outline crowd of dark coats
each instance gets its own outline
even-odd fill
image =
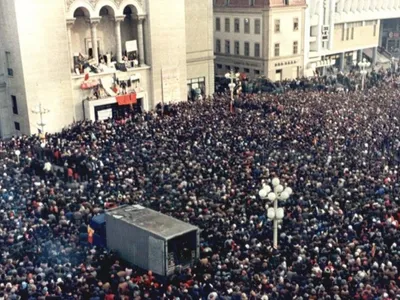
[[[274,299],[400,299],[399,175],[400,145],[400,92],[395,85],[392,76],[382,75],[380,81],[363,92],[331,93],[292,88],[280,95],[250,94],[239,97],[233,113],[229,109],[229,97],[217,94],[212,101],[173,104],[162,116],[153,111],[120,120],[76,123],[59,133],[49,134],[43,139],[37,136],[23,136],[0,142],[1,157],[0,162],[0,299]],[[143,272],[125,263],[114,253],[88,244],[79,237],[86,232],[89,220],[109,207],[122,204],[140,204],[198,226],[201,230],[201,259],[189,269],[180,269],[167,281],[158,280],[151,271]],[[265,206],[268,201],[259,198],[258,191],[275,177],[294,190],[292,197],[279,205],[285,208],[284,220],[279,224],[279,247],[272,247],[272,223],[266,216]],[[22,151],[18,158],[15,150]]]

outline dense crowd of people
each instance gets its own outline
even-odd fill
[[[170,114],[158,115],[152,111],[128,119],[76,123],[59,133],[46,135],[45,139],[35,136],[23,136],[0,142],[0,299],[299,299],[399,299],[400,295],[399,175],[400,145],[400,91],[384,76],[377,87],[372,85],[365,92],[329,93],[316,90],[290,89],[280,95],[260,94],[245,94],[236,101],[233,114],[229,109],[229,97],[218,93],[212,101],[173,104]],[[129,203],[143,205],[201,227],[201,259],[188,269],[180,269],[167,281],[158,280],[151,271],[144,273],[124,263],[115,253],[89,245],[82,240],[90,219],[110,207]],[[272,247],[272,224],[266,216],[267,200],[259,199],[258,191],[275,177],[294,190],[293,195],[281,205],[285,210],[284,220],[279,224],[279,247]],[[14,150],[22,153],[17,157]]]

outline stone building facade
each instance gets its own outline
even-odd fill
[[[216,58],[216,74],[221,75],[232,69],[237,72],[245,73],[251,77],[265,76],[273,81],[297,77],[303,75],[303,64],[304,54],[303,50],[304,40],[304,26],[305,0],[214,0],[214,46]]]
[[[140,105],[146,110],[152,109],[156,104],[187,100],[195,90],[203,96],[211,95],[214,90],[214,69],[212,17],[212,0],[201,0],[192,5],[191,1],[183,0],[153,0],[1,0],[0,5],[0,131],[2,137],[36,133],[43,127],[46,132],[58,131],[75,120],[96,119],[119,116],[134,105]],[[126,103],[121,94],[134,94],[134,102]],[[44,114],[40,115],[38,107],[40,103]]]

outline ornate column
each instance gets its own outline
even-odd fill
[[[138,32],[138,44],[139,56],[139,60],[140,66],[141,66],[145,65],[145,61],[144,44],[143,22],[145,19],[145,15],[138,15],[138,24],[137,28]]]
[[[93,56],[96,66],[99,62],[99,57],[97,43],[97,25],[99,24],[100,20],[100,18],[90,18],[89,23],[90,23],[91,33],[92,48]]]
[[[68,44],[69,56],[71,67],[72,72],[74,72],[74,68],[75,68],[73,56],[72,43],[72,35],[71,31],[75,21],[75,18],[71,19],[68,19],[67,22],[67,28]]]
[[[120,25],[122,21],[123,21],[125,17],[123,16],[118,16],[116,17],[115,18],[115,33],[117,49],[116,58],[117,56],[117,62],[120,63],[122,62],[122,53],[121,34],[121,30]]]

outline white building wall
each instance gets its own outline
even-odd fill
[[[98,17],[100,9],[105,5],[112,7],[117,16],[122,16],[124,7],[129,4],[134,4],[138,14],[145,16],[143,27],[144,33],[144,44],[147,67],[142,70],[141,84],[145,92],[144,108],[151,109],[163,96],[162,69],[169,68],[176,68],[177,91],[173,97],[177,100],[186,100],[187,77],[201,77],[205,75],[207,79],[208,94],[212,94],[214,87],[212,0],[205,0],[196,3],[198,11],[191,7],[189,1],[177,0],[172,4],[170,0],[51,0],[0,0],[0,31],[4,36],[0,43],[0,52],[11,51],[11,64],[15,75],[11,78],[6,77],[6,89],[3,84],[0,101],[1,112],[4,116],[1,121],[7,123],[8,129],[2,126],[2,130],[8,135],[17,134],[14,129],[14,122],[19,122],[21,127],[20,133],[37,133],[39,117],[31,112],[39,103],[51,112],[44,117],[47,124],[45,130],[51,132],[59,130],[64,126],[82,118],[82,99],[88,96],[79,88],[83,78],[76,78],[71,73],[72,58],[69,53],[66,21],[74,18],[75,8],[84,7],[94,17]],[[87,53],[85,39],[91,39],[91,32],[85,19],[75,21],[71,34],[72,54],[78,52]],[[111,19],[100,22],[97,28],[98,37],[101,41],[100,53],[116,52],[115,37]],[[137,39],[136,21],[126,20],[121,23],[122,51],[125,47],[124,40]],[[11,94],[17,97],[19,115],[13,115],[11,105]],[[196,18],[185,18],[185,4]],[[4,58],[0,58],[0,74],[5,73]],[[186,35],[186,27],[195,32],[188,41]],[[192,50],[186,48],[187,42]]]
[[[212,95],[214,92],[214,63],[213,30],[213,5],[212,0],[205,0],[193,2],[185,0],[186,37],[187,69],[187,79],[192,79],[205,77],[206,85],[205,95]]]
[[[7,133],[7,131],[9,131],[8,127],[7,116],[8,112],[8,108],[6,102],[7,101],[6,96],[6,86],[4,82],[2,84],[1,80],[3,79],[1,75],[0,77],[0,137],[4,137],[5,133]]]
[[[274,57],[274,45],[279,42],[280,46],[280,57],[289,56],[293,56],[293,42],[298,41],[298,53],[297,55],[301,53],[303,49],[302,48],[303,42],[302,15],[301,11],[297,9],[292,11],[287,9],[279,13],[271,14],[270,21],[271,46],[270,57],[272,60]],[[275,20],[280,20],[280,33],[274,33],[274,28]],[[293,30],[293,22],[296,17],[299,22],[299,29],[296,31]]]
[[[28,133],[30,128],[29,123],[28,112],[26,104],[25,83],[22,62],[20,59],[21,53],[20,48],[19,33],[17,23],[17,19],[15,11],[17,4],[12,0],[2,0],[0,3],[0,27],[1,31],[0,42],[0,51],[2,54],[1,67],[0,74],[4,74],[3,81],[6,85],[2,92],[0,108],[2,112],[0,116],[2,120],[2,137],[7,137],[20,134],[23,132]],[[7,75],[7,69],[5,55],[5,50],[10,52],[10,67],[13,71],[13,76],[11,77]],[[16,96],[18,105],[18,115],[12,114],[11,95]],[[21,130],[19,131],[15,130],[14,122],[19,122]]]
[[[377,0],[379,1],[371,0],[356,1],[352,0],[339,0],[337,12],[334,12],[335,18],[335,23],[353,22],[360,21],[374,20],[379,19],[383,19],[400,18],[400,1],[396,0]],[[343,1],[343,6],[340,5],[340,1]]]
[[[305,10],[304,21],[304,29],[303,27],[304,33],[304,42],[303,40],[304,46],[303,44],[304,52],[304,63],[303,61],[304,66],[307,66],[308,61],[308,57],[310,50],[310,27],[312,23],[311,20],[310,16],[311,14],[311,10],[308,4]]]
[[[170,0],[147,0],[148,14],[148,19],[147,23],[149,28],[149,36],[151,36],[151,41],[147,50],[147,55],[151,57],[152,79],[153,86],[152,91],[152,99],[150,107],[154,107],[157,103],[161,102],[163,98],[162,71],[176,69],[174,76],[179,85],[179,89],[176,89],[171,97],[177,101],[186,100],[187,89],[186,84],[187,79],[186,44],[183,42],[186,40],[185,31],[185,7],[184,0],[175,0],[172,6]]]
[[[44,108],[51,110],[43,117],[47,124],[45,130],[51,132],[60,130],[74,120],[74,116],[72,106],[72,92],[70,66],[68,51],[67,28],[66,28],[64,3],[60,1],[37,0],[33,1],[15,0],[21,53],[20,59],[23,65],[27,107],[30,122],[29,127],[31,133],[36,133],[38,128],[36,124],[40,120],[39,115],[32,114],[31,112],[40,102]]]
[[[317,48],[311,47],[309,51],[305,51],[305,67],[311,63],[321,59],[321,56],[333,54],[335,46],[333,40],[335,24],[377,20],[379,25],[379,20],[395,18],[400,18],[400,0],[364,0],[360,1],[350,0],[307,0],[306,19],[310,20],[309,26],[305,27],[305,46],[310,45],[315,41]],[[329,41],[326,47],[322,48],[321,31],[321,25],[330,25],[330,32]],[[356,48],[346,49],[349,51],[376,46],[378,45],[362,45],[361,42],[360,47]],[[313,37],[310,36],[310,26],[316,26],[317,35]],[[323,13],[326,8],[325,21]]]

